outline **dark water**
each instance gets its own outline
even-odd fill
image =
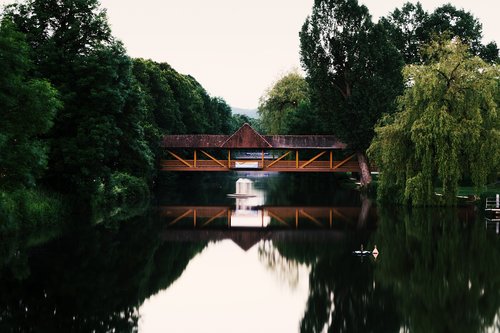
[[[112,221],[90,226],[82,215],[60,230],[46,230],[4,239],[0,242],[0,332],[378,332],[500,332],[500,245],[495,226],[487,225],[484,219],[474,208],[411,210],[379,207],[355,191],[343,188],[343,181],[324,175],[301,175],[257,176],[253,174],[209,175],[185,175],[181,178],[164,180],[153,209],[127,221]],[[376,259],[371,255],[361,257],[351,254],[362,246],[370,251],[376,245],[380,253]]]

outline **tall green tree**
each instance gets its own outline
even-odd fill
[[[0,187],[8,187],[31,186],[35,185],[35,180],[40,177],[46,168],[48,148],[47,142],[42,137],[52,126],[54,117],[61,104],[59,100],[57,91],[45,80],[32,79],[29,74],[32,64],[29,58],[29,48],[24,35],[18,31],[13,23],[5,17],[0,23],[0,162]]]
[[[310,93],[308,84],[304,77],[296,70],[292,70],[281,77],[272,87],[268,89],[260,99],[258,110],[264,130],[267,134],[294,134],[306,128],[306,132],[300,134],[307,134],[314,129],[314,122],[307,120],[306,116],[312,115],[310,107]],[[309,123],[301,127],[301,121]]]
[[[144,117],[141,98],[131,73],[131,62],[121,44],[112,37],[105,13],[100,7],[97,0],[29,0],[7,8],[6,16],[11,18],[25,35],[32,50],[31,55],[35,65],[32,71],[35,76],[48,79],[60,92],[65,107],[57,115],[54,126],[49,134],[52,146],[49,163],[49,182],[57,188],[66,191],[80,191],[84,193],[91,193],[101,186],[108,184],[111,176],[114,172],[124,172],[143,177],[145,172],[152,170],[152,154],[145,144],[144,131],[140,128]]]
[[[417,63],[421,61],[420,50],[428,35],[425,30],[428,26],[424,26],[429,18],[429,14],[424,10],[419,2],[415,4],[408,2],[403,5],[401,9],[397,8],[386,17],[382,17],[380,21],[386,29],[389,35],[391,40],[400,52],[406,64],[413,63]]]
[[[465,45],[455,41],[442,44],[435,43],[428,49],[429,59],[435,59],[432,63],[425,65],[413,65],[405,67],[404,74],[408,86],[399,101],[399,112],[391,117],[386,117],[375,130],[377,134],[370,148],[370,155],[376,162],[381,172],[378,189],[380,198],[384,200],[393,200],[414,205],[447,204],[455,204],[459,181],[470,176],[477,189],[486,184],[489,174],[500,171],[500,116],[498,109],[500,98],[499,82],[500,72],[497,66],[489,65],[478,57],[474,57],[469,54]],[[435,193],[437,187],[442,187],[442,197],[436,197]]]
[[[496,42],[491,42],[485,45],[482,44],[482,24],[471,13],[448,4],[438,7],[434,12],[430,13],[424,11],[419,1],[415,4],[408,2],[401,7],[401,9],[397,8],[386,17],[381,18],[381,22],[389,33],[391,40],[403,56],[406,64],[415,64],[422,63],[426,60],[422,51],[433,39],[440,38],[451,39],[455,37],[459,38],[468,45],[471,51],[474,55],[478,55],[486,61],[491,62],[499,62],[499,56],[498,48]]]
[[[362,175],[362,187],[370,183],[371,177],[365,150],[369,146],[374,134],[373,127],[384,113],[391,113],[395,108],[395,99],[402,91],[402,78],[401,71],[403,62],[398,50],[390,43],[382,25],[372,23],[367,7],[358,4],[357,0],[315,0],[312,13],[306,20],[300,34],[302,63],[307,73],[307,78],[311,87],[313,100],[317,105],[329,132],[345,142],[351,150],[357,153]]]

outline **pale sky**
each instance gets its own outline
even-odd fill
[[[300,68],[299,43],[298,33],[306,17],[311,11],[313,0],[110,0],[101,0],[103,7],[107,9],[109,19],[114,35],[123,41],[130,55],[136,57],[149,58],[159,62],[167,62],[181,73],[192,75],[203,85],[210,95],[222,97],[233,107],[248,108],[257,108],[259,97],[282,74],[294,68]],[[493,40],[500,44],[500,22],[498,15],[500,8],[500,0],[420,0],[425,10],[431,11],[447,2],[471,12],[483,24],[483,32],[486,43]],[[400,8],[407,0],[359,0],[368,7],[375,20],[396,8]],[[10,0],[0,0],[0,4],[10,3]]]

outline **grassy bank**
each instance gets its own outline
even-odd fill
[[[0,233],[8,233],[29,230],[61,224],[69,212],[69,208],[64,202],[63,198],[59,195],[35,189],[20,189],[12,191],[0,191]]]

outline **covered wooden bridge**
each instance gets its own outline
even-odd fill
[[[222,171],[245,170],[288,172],[359,172],[359,166],[355,155],[345,156],[346,145],[330,135],[281,135],[265,136],[258,134],[249,124],[245,124],[232,135],[168,135],[164,136],[161,146],[165,149],[167,158],[161,161],[161,169],[165,171]]]

